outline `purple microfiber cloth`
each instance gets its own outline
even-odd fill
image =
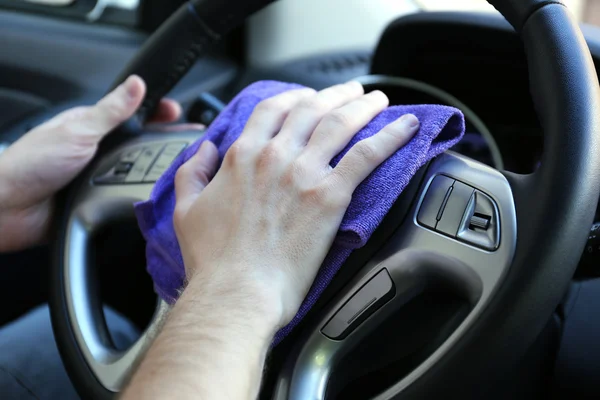
[[[381,222],[417,170],[431,159],[448,149],[460,140],[464,132],[464,118],[460,111],[451,107],[436,105],[392,106],[383,111],[355,136],[345,149],[331,161],[331,166],[335,167],[343,155],[357,142],[373,135],[404,114],[411,113],[417,116],[420,121],[420,130],[409,143],[384,162],[355,190],[349,207],[343,219],[334,243],[322,265],[312,286],[294,319],[277,333],[273,345],[279,343],[309,311],[353,250],[364,245]],[[210,140],[217,146],[222,160],[227,150],[239,136],[257,104],[263,100],[288,90],[300,88],[300,85],[270,81],[262,81],[247,87],[229,104],[212,124],[203,137],[183,151],[157,182],[148,201],[136,204],[135,209],[139,225],[146,240],[147,269],[153,279],[156,292],[167,302],[173,304],[177,299],[184,283],[185,269],[172,221],[175,204],[174,179],[177,169],[194,154],[204,140]]]

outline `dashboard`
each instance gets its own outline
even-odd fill
[[[376,49],[372,51],[346,51],[315,56],[284,64],[274,68],[254,68],[243,71],[234,87],[238,91],[244,86],[258,79],[275,79],[297,82],[317,89],[365,75],[379,75],[416,81],[442,91],[468,108],[476,119],[481,121],[492,135],[503,160],[503,169],[518,173],[533,172],[539,164],[543,148],[542,130],[536,115],[529,91],[526,58],[521,42],[510,25],[498,15],[470,13],[445,13],[425,12],[406,16],[390,24],[383,34]],[[472,123],[473,118],[467,117],[467,135],[455,150],[487,164],[494,165],[490,143]],[[433,103],[446,103],[437,96],[405,88],[398,90],[388,87],[385,91],[395,104]],[[600,60],[600,35],[595,27],[583,27],[596,59]]]
[[[512,30],[500,17],[491,15],[420,13],[402,19],[391,24],[383,35],[375,52],[369,49],[321,55],[269,68],[241,68],[236,60],[219,55],[203,59],[178,86],[172,95],[190,104],[201,91],[219,92],[219,96],[226,101],[247,84],[260,79],[274,79],[292,81],[319,88],[367,74],[378,74],[414,80],[434,88],[433,93],[412,89],[395,90],[389,86],[385,91],[395,104],[448,103],[434,93],[443,92],[462,103],[467,119],[467,135],[455,150],[487,164],[516,172],[530,172],[535,168],[542,150],[542,136],[527,89],[526,65],[520,42]],[[0,87],[29,95],[23,103],[21,120],[15,122],[15,94],[3,100],[11,110],[10,118],[3,127],[0,119],[0,143],[13,141],[33,126],[68,107],[78,103],[89,103],[98,97],[143,41],[143,35],[114,28],[81,25],[13,13],[0,13],[1,31],[4,41],[2,47],[7,58],[0,60]],[[74,49],[79,55],[77,64],[65,62]],[[40,39],[40,30],[52,33],[52,42]],[[482,136],[481,124],[493,137]],[[501,153],[502,163],[493,160],[496,152]],[[81,44],[72,41],[72,37],[81,37]],[[49,59],[48,54],[60,55]]]
[[[495,138],[484,122],[469,106],[447,92],[430,84],[412,79],[398,77],[386,75],[367,75],[356,79],[363,84],[366,92],[380,90],[388,96],[391,105],[422,104],[441,104],[454,107],[462,111],[465,118],[465,137],[451,149],[500,170],[504,170],[504,161],[500,150]]]
[[[449,93],[469,107],[492,133],[503,159],[504,169],[518,173],[528,173],[534,171],[539,162],[543,147],[542,131],[536,115],[529,91],[526,57],[521,43],[511,26],[500,17],[492,14],[452,13],[421,13],[393,22],[383,35],[373,60],[372,73],[381,74],[391,74],[425,82]],[[473,140],[473,144],[468,143],[470,137],[476,138],[478,132],[472,132],[476,136],[468,135],[465,150],[468,155],[485,162],[486,151],[476,144],[481,140]],[[408,42],[402,38],[412,38]]]

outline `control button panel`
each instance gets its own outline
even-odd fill
[[[120,154],[117,162],[107,171],[97,176],[93,180],[95,184],[110,184],[121,183],[125,184],[146,183],[152,183],[157,181],[180,153],[187,146],[187,142],[176,142],[174,143],[162,143],[131,147],[126,149]]]
[[[121,158],[120,156],[120,161],[126,163],[134,163],[142,152],[144,148],[133,148],[135,149],[128,150],[122,153]]]
[[[497,206],[493,200],[486,194],[464,183],[439,174],[434,179],[429,187],[419,210],[417,217],[419,224],[443,234],[464,242],[486,250],[493,251],[498,248],[500,235],[500,224]]]
[[[129,173],[127,175],[125,179],[125,183],[138,183],[143,181],[143,179],[160,152],[161,152],[164,147],[164,144],[160,144],[158,145],[154,145],[146,146],[142,151],[140,155],[135,162]]]
[[[160,155],[156,160],[150,169],[145,176],[143,182],[156,182],[158,179],[166,170],[180,153],[187,145],[184,143],[174,143],[166,146]]]
[[[600,276],[600,264],[599,260],[600,250],[600,222],[595,222],[591,227],[586,245],[577,270],[576,275],[578,278],[596,277]]]
[[[386,269],[383,269],[358,290],[335,314],[322,329],[322,333],[331,339],[338,340],[342,340],[364,321],[394,296],[394,284]]]

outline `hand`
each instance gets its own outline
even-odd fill
[[[144,83],[138,76],[132,76],[124,83],[102,99],[95,106],[74,108],[64,112],[27,133],[0,155],[0,233],[0,251],[15,251],[40,243],[45,237],[51,220],[53,196],[79,174],[92,159],[96,152],[100,141],[109,133],[134,114],[143,100],[146,88]],[[172,100],[163,100],[152,122],[171,122],[177,120],[182,112],[180,106]]]
[[[374,136],[357,143],[332,170],[330,160],[344,148],[358,131],[388,105],[388,99],[379,91],[364,96],[361,84],[351,83],[327,89],[317,94],[309,89],[290,91],[267,100],[257,106],[240,137],[227,153],[221,168],[214,177],[218,159],[216,147],[209,142],[203,143],[197,154],[180,167],[175,179],[176,199],[174,222],[189,282],[124,395],[124,399],[161,399],[177,393],[178,398],[243,399],[257,398],[266,354],[275,332],[294,316],[330,247],[355,188],[383,161],[408,141],[417,130],[419,123],[413,115],[406,115],[388,126]]]
[[[297,311],[330,247],[356,187],[382,162],[410,140],[420,125],[415,116],[405,115],[375,135],[356,144],[333,169],[328,164],[349,142],[354,135],[388,105],[388,98],[379,90],[365,95],[360,83],[352,82],[315,93],[312,89],[290,91],[264,101],[257,106],[240,137],[227,152],[222,166],[210,184],[206,184],[214,173],[217,155],[213,144],[205,142],[197,155],[181,167],[176,176],[175,184],[177,200],[174,217],[174,224],[182,252],[189,283],[206,297],[211,295],[221,303],[234,298],[232,309],[260,313],[262,321],[268,321],[272,332],[290,321]]]

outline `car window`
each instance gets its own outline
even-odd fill
[[[422,9],[432,11],[451,11],[456,10],[467,11],[498,12],[485,0],[412,0]],[[580,21],[600,25],[600,0],[562,0]]]

